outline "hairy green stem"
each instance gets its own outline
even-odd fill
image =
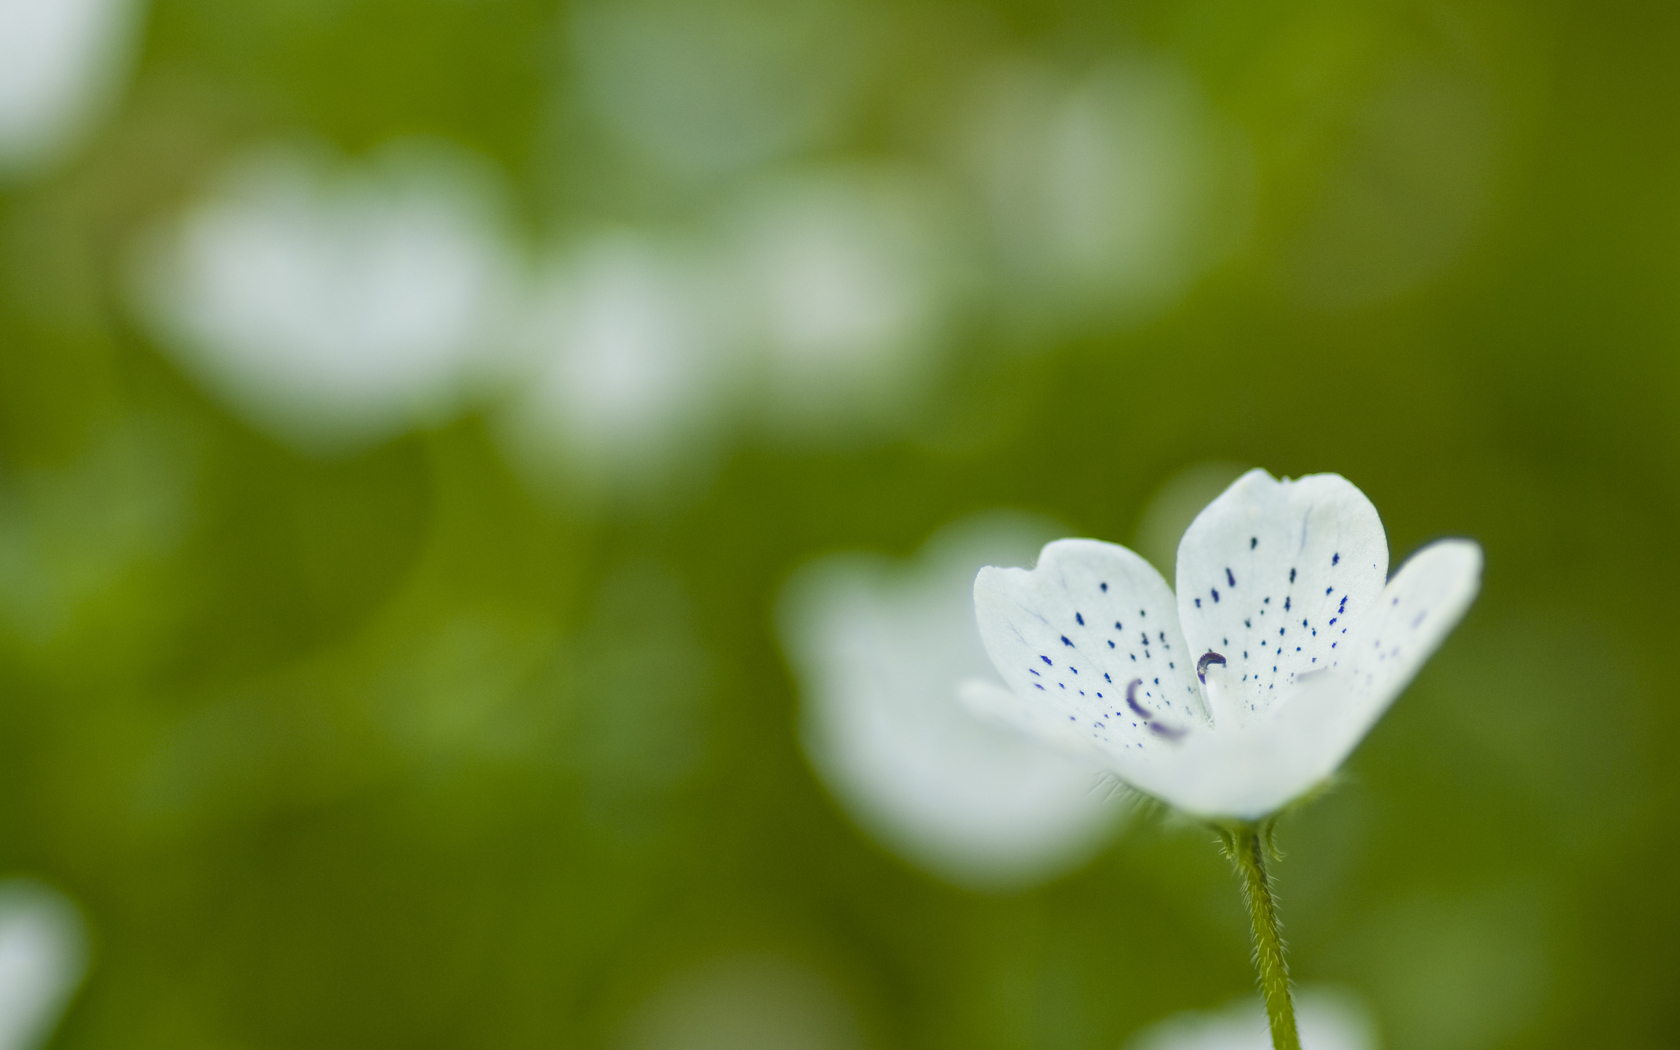
[[[1220,830],[1226,850],[1243,881],[1243,887],[1253,927],[1256,962],[1274,1050],[1301,1050],[1289,985],[1288,972],[1275,899],[1265,861],[1266,848],[1260,829],[1248,826]]]

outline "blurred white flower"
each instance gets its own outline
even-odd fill
[[[59,891],[33,880],[16,878],[0,882],[0,1050],[29,1050],[46,1044],[87,969],[88,941],[86,925],[77,907]]]
[[[881,843],[923,869],[959,885],[982,889],[1012,889],[1052,877],[1084,861],[1116,826],[1123,808],[1109,804],[1100,761],[1077,759],[972,716],[958,701],[958,684],[966,680],[996,682],[975,629],[970,593],[975,569],[991,560],[1025,558],[1051,529],[1045,523],[1009,515],[989,515],[958,523],[939,533],[910,564],[861,554],[834,555],[804,567],[785,587],[778,611],[779,633],[798,680],[802,743],[816,772],[851,817]]]
[[[595,114],[648,157],[676,175],[703,177],[732,172],[774,159],[823,137],[842,120],[860,76],[862,31],[853,5],[834,0],[637,0],[611,3],[591,0],[575,6],[570,26],[571,52],[584,101]]]
[[[74,143],[112,99],[125,78],[137,48],[144,11],[142,0],[0,0],[0,173],[49,164]]]
[[[588,241],[556,262],[538,283],[521,332],[530,378],[506,415],[506,431],[518,459],[537,462],[554,459],[588,473],[638,474],[692,454],[697,441],[704,446],[739,383],[738,341],[731,339],[732,321],[727,295],[694,252],[626,233]]]
[[[995,665],[1014,691],[970,690],[963,695],[978,710],[1107,761],[1125,782],[1194,816],[1249,822],[1267,817],[1330,777],[1462,617],[1479,588],[1482,551],[1469,540],[1441,540],[1416,553],[1385,586],[1389,550],[1378,514],[1360,490],[1336,474],[1279,481],[1257,469],[1244,475],[1197,517],[1179,545],[1177,597],[1150,563],[1123,547],[1093,540],[1059,540],[1045,547],[1034,570],[982,568],[973,587],[981,637]]]
[[[1176,1015],[1143,1031],[1126,1043],[1125,1050],[1270,1050],[1272,1044],[1265,1010],[1258,999],[1244,999],[1218,1011],[1192,1011]],[[1306,989],[1297,995],[1297,1019],[1301,1043],[1305,1050],[1377,1050],[1379,1043],[1373,1022],[1358,1000],[1349,994],[1335,989]]]
[[[746,205],[735,213],[731,237],[742,284],[739,298],[750,312],[745,326],[763,358],[757,374],[770,423],[781,433],[848,433],[892,417],[919,388],[936,361],[958,286],[957,254],[944,199],[928,181],[898,169],[859,167],[766,180],[750,188]]]
[[[1162,61],[1136,60],[1109,64],[1072,83],[1049,68],[1023,64],[996,70],[986,81],[968,121],[966,151],[995,235],[1002,303],[1038,324],[1061,325],[1091,319],[1133,319],[1172,303],[1211,261],[1217,244],[1215,226],[1230,226],[1232,152],[1229,133],[1222,132],[1195,82],[1185,72]]]
[[[527,380],[502,419],[514,458],[536,468],[556,461],[583,475],[627,484],[676,463],[690,464],[725,428],[754,418],[784,436],[831,438],[868,431],[894,419],[922,387],[942,348],[943,328],[959,286],[942,198],[926,182],[899,170],[850,167],[796,177],[775,177],[757,183],[691,242],[625,232],[591,238],[560,252],[528,300],[520,336]]]
[[[470,386],[494,368],[515,273],[497,221],[495,179],[484,166],[439,143],[393,142],[363,163],[348,164],[318,150],[273,147],[248,155],[227,169],[209,194],[143,243],[134,268],[134,286],[141,313],[165,348],[197,378],[260,428],[307,450],[329,451],[369,443],[446,417],[460,406]]]

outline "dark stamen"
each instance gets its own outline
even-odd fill
[[[1152,712],[1141,706],[1135,697],[1135,689],[1142,684],[1142,678],[1132,680],[1128,685],[1126,692],[1126,701],[1129,707],[1141,718],[1148,719],[1152,718]]]
[[[1199,658],[1196,669],[1199,680],[1205,684],[1205,670],[1211,664],[1227,665],[1227,659],[1217,652],[1209,651]]]

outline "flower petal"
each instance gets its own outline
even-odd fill
[[[1095,760],[1104,769],[1108,764],[1108,755],[1074,722],[1067,720],[1048,704],[1028,702],[1013,690],[988,679],[972,678],[957,683],[957,696],[963,707],[972,715],[986,724],[1001,727],[1052,745],[1068,756]]]
[[[1351,655],[1333,669],[1300,676],[1271,716],[1235,726],[1222,725],[1188,739],[1175,779],[1147,789],[1189,814],[1216,819],[1258,820],[1272,814],[1330,777],[1462,616],[1479,587],[1481,548],[1468,540],[1446,540],[1430,546],[1409,560],[1385,589],[1347,644]]]
[[[1087,723],[1075,724],[1041,698],[1036,702],[988,682],[976,680],[962,684],[958,694],[969,710],[982,719],[1029,733],[1072,754],[1098,756],[1127,784],[1169,804],[1187,814],[1214,820],[1256,820],[1270,814],[1317,781],[1299,775],[1296,743],[1279,731],[1272,721],[1220,730],[1198,724],[1173,745],[1115,751],[1092,738]]]
[[[1479,590],[1483,556],[1476,542],[1451,538],[1427,546],[1405,562],[1348,640],[1350,653],[1333,672],[1308,678],[1279,713],[1278,730],[1294,739],[1302,791],[1332,774],[1404,689],[1463,616]]]
[[[1121,776],[1143,790],[1158,794],[1173,781],[1165,772],[1179,765],[1192,735],[1207,728],[1190,656],[1179,629],[1172,594],[1159,574],[1144,560],[1122,546],[1073,538],[1046,545],[1034,570],[982,568],[974,584],[975,602],[981,637],[994,664],[1018,697],[1021,707],[1005,718],[1054,742],[1067,743],[1071,732],[1100,750]]]
[[[1213,651],[1226,659],[1224,679],[1234,695],[1213,712],[1216,720],[1233,716],[1244,725],[1279,702],[1297,676],[1335,666],[1345,651],[1345,632],[1375,601],[1387,573],[1387,545],[1380,519],[1368,499],[1346,479],[1332,473],[1279,481],[1258,468],[1244,475],[1195,519],[1180,544],[1177,563],[1179,619],[1196,658]]]

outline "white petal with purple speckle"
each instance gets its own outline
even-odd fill
[[[1179,545],[1177,607],[1188,641],[1198,657],[1211,651],[1224,657],[1220,700],[1230,718],[1243,723],[1266,712],[1297,677],[1333,665],[1347,649],[1337,643],[1351,622],[1347,610],[1367,607],[1382,588],[1389,560],[1385,538],[1376,510],[1358,489],[1337,475],[1317,475],[1279,484],[1261,469],[1243,475],[1193,521]]]
[[[1331,775],[1463,615],[1478,590],[1482,552],[1472,541],[1444,540],[1419,551],[1385,587],[1388,547],[1377,512],[1359,490],[1336,474],[1278,481],[1259,469],[1243,476],[1196,518],[1179,546],[1177,596],[1148,562],[1123,547],[1092,540],[1060,540],[1046,546],[1034,570],[983,568],[974,583],[977,618],[987,651],[1015,694],[1012,703],[996,695],[966,695],[972,708],[1057,743],[1097,750],[1130,785],[1197,816],[1253,820],[1268,816]]]

